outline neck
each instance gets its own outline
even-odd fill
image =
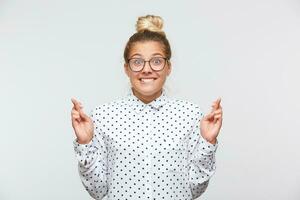
[[[133,92],[134,95],[144,103],[147,104],[151,102],[157,98],[162,94],[162,89],[152,95],[146,96],[142,94],[137,91],[136,91],[132,88],[131,88]]]

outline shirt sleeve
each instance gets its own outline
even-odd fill
[[[200,111],[198,113],[200,117],[198,117],[195,123],[189,136],[188,152],[189,152],[188,156],[189,170],[189,182],[192,194],[194,199],[195,199],[202,195],[205,191],[208,185],[210,179],[215,172],[216,168],[215,157],[215,153],[218,145],[218,141],[214,144],[212,144],[207,141],[201,136],[200,129],[200,121],[204,114]]]
[[[107,149],[104,140],[103,135],[97,125],[96,120],[95,110],[93,110],[90,115],[93,121],[94,125],[94,136],[92,140],[87,144],[79,144],[76,138],[73,142],[76,157],[78,161],[78,170],[81,181],[85,188],[91,196],[95,199],[102,199],[107,193]]]

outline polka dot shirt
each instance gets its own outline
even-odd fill
[[[96,107],[92,110],[90,115],[93,121],[95,133],[90,143],[86,144],[79,144],[75,138],[74,143],[74,148],[78,164],[79,175],[82,183],[90,195],[95,199],[122,200],[152,199],[151,200],[171,199],[186,200],[195,199],[201,195],[207,188],[209,181],[216,169],[215,160],[215,154],[218,144],[211,144],[200,135],[200,120],[204,115],[196,104],[183,100],[168,97],[164,89],[161,95],[150,103],[146,104],[133,95],[131,88],[127,95]]]

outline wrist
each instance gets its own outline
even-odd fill
[[[217,139],[216,138],[204,138],[206,141],[214,145],[215,143],[216,145]]]
[[[77,138],[77,142],[80,144],[89,144],[91,142],[92,138],[85,140],[81,140]]]
[[[212,144],[216,144],[217,139],[216,141],[216,139],[212,140],[207,141]]]

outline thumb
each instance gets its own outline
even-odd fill
[[[203,117],[203,120],[209,120],[214,116],[213,112],[212,112],[208,114]]]
[[[88,121],[90,119],[88,115],[84,113],[85,112],[81,109],[79,112],[80,116],[85,120]]]

